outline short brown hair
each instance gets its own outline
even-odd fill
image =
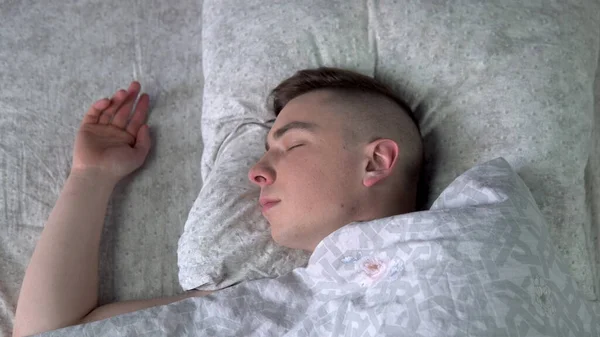
[[[293,99],[301,95],[314,90],[325,89],[340,89],[353,90],[378,94],[385,96],[393,101],[400,106],[403,111],[409,116],[418,130],[420,130],[418,122],[407,103],[392,92],[390,88],[371,77],[352,71],[339,68],[329,67],[321,67],[313,69],[306,69],[298,71],[292,76],[282,82],[272,90],[269,97],[271,101],[273,111],[277,117],[282,109]]]

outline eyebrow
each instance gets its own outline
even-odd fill
[[[274,132],[273,137],[276,140],[280,138],[287,132],[291,130],[301,130],[308,131],[314,133],[317,128],[318,130],[318,125],[310,122],[293,121],[285,125]],[[269,151],[270,147],[267,140],[265,143],[265,151]]]

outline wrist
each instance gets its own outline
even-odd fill
[[[109,189],[112,191],[116,185],[118,183],[119,179],[99,170],[93,169],[86,169],[82,170],[76,169],[71,169],[68,179],[76,181],[83,184],[90,185],[90,187]]]

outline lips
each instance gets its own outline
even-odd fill
[[[279,201],[276,201],[272,202],[268,202],[263,205],[262,206],[262,212],[265,212],[279,203]]]
[[[280,200],[271,198],[269,198],[263,197],[265,198],[260,198],[259,201],[262,211],[263,212],[264,212],[276,205],[276,204],[280,202]]]

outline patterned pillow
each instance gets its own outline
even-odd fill
[[[327,65],[352,69],[387,82],[406,98],[420,121],[426,151],[427,207],[458,174],[475,164],[503,156],[525,180],[550,226],[550,233],[587,297],[593,300],[595,266],[590,231],[590,209],[587,205],[584,170],[589,156],[593,114],[592,89],[600,42],[600,3],[594,0],[562,1],[549,5],[543,2],[469,0],[453,4],[424,0],[380,3],[320,0],[271,3],[261,1],[205,0],[203,7],[203,64],[205,80],[202,123],[204,146],[201,168],[204,185],[190,213],[180,240],[178,253],[180,282],[184,288],[216,289],[247,279],[279,275],[306,263],[306,256],[275,245],[270,239],[268,226],[256,207],[259,190],[246,179],[249,167],[263,154],[263,141],[273,115],[264,107],[268,91],[299,69]]]

